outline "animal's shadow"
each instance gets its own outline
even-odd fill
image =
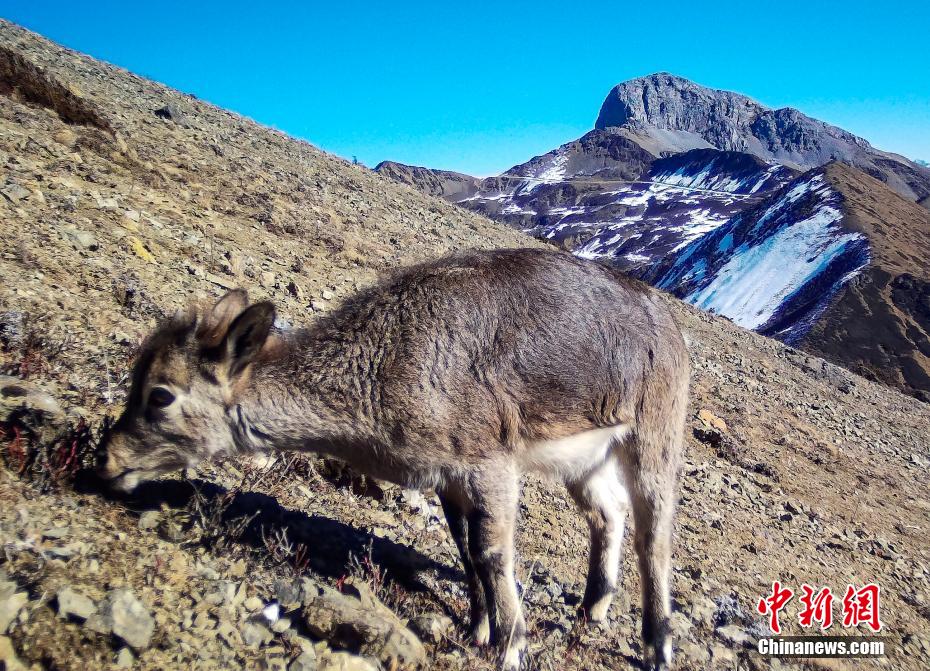
[[[175,510],[189,508],[195,496],[208,505],[223,502],[220,523],[231,523],[240,519],[249,520],[234,541],[253,548],[266,548],[265,539],[284,532],[289,543],[295,547],[301,544],[306,548],[302,558],[307,568],[322,576],[337,579],[345,575],[351,558],[361,559],[370,556],[371,561],[388,573],[390,579],[408,591],[430,591],[422,579],[425,573],[458,581],[465,580],[462,571],[437,561],[409,546],[375,536],[366,531],[334,519],[285,508],[272,496],[255,491],[232,492],[214,483],[201,480],[161,480],[142,483],[130,494],[115,493],[91,473],[81,473],[76,484],[78,490],[99,495],[137,512],[161,509],[163,505]]]
[[[462,570],[437,561],[412,547],[383,538],[334,519],[285,508],[272,496],[259,492],[232,492],[217,484],[202,480],[161,480],[142,483],[130,494],[115,493],[95,475],[88,471],[79,473],[75,485],[79,492],[98,495],[138,513],[150,510],[160,510],[164,506],[177,510],[189,509],[196,496],[206,504],[224,503],[221,522],[229,523],[239,519],[251,519],[234,541],[253,548],[264,549],[267,536],[285,531],[290,542],[307,546],[306,567],[319,575],[333,579],[344,577],[351,559],[369,557],[379,567],[386,570],[390,580],[407,591],[429,593],[435,600],[436,604],[462,628],[465,624],[462,614],[454,610],[449,601],[422,580],[427,575],[464,584],[465,578]],[[625,662],[630,668],[645,669],[640,659],[603,648],[603,653]],[[550,627],[541,622],[542,629],[559,628],[554,621]],[[576,597],[567,604],[576,606],[580,599]]]

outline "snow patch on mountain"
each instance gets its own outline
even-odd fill
[[[791,185],[768,207],[741,215],[683,249],[671,268],[656,282],[659,287],[673,292],[698,307],[726,316],[742,327],[760,330],[775,326],[780,315],[791,312],[794,316],[790,325],[777,331],[783,337],[798,337],[797,331],[808,328],[827,305],[826,296],[831,296],[852,279],[869,263],[868,241],[863,234],[843,228],[839,194],[827,185],[822,174],[807,174]],[[818,286],[819,296],[811,296],[811,286]]]
[[[589,173],[577,165],[578,157],[563,147],[513,169],[499,178],[487,178],[478,192],[459,203],[505,222],[534,236],[567,245],[584,258],[605,260],[618,267],[634,272],[644,271],[670,253],[675,253],[730,220],[733,216],[763,199],[789,181],[794,173],[782,166],[770,164],[748,154],[703,148],[656,160],[638,180],[617,179],[609,170]]]
[[[862,238],[861,234],[853,233],[836,236],[834,224],[841,220],[841,212],[826,206],[813,216],[775,234],[759,244],[739,249],[705,287],[688,295],[685,300],[703,309],[727,316],[740,326],[753,329],[765,324],[774,314],[785,298],[828,266],[849,242]]]
[[[568,158],[565,154],[555,156],[552,161],[534,176],[542,181],[551,182],[559,181],[565,177]]]
[[[722,225],[745,206],[742,200],[725,192],[704,192],[696,194],[668,184],[651,183],[631,185],[611,193],[613,199],[597,209],[611,210],[615,206],[626,206],[627,212],[624,216],[610,215],[607,222],[587,225],[598,227],[585,243],[575,250],[576,255],[590,259],[609,259],[618,266],[630,269],[647,265],[669,252],[677,251]],[[561,220],[556,230],[578,229],[584,222],[572,222],[564,225]],[[588,221],[600,214],[596,210],[589,213]],[[526,231],[538,235],[533,228]]]
[[[779,171],[783,170],[783,166],[773,165],[761,174],[754,174],[742,178],[734,177],[716,166],[716,161],[712,161],[703,167],[701,171],[696,174],[689,172],[688,166],[683,166],[673,172],[658,172],[653,174],[653,181],[665,184],[697,189],[721,191],[736,193],[755,193]]]
[[[504,173],[503,177],[510,180],[511,184],[507,185],[511,187],[512,195],[519,195],[526,196],[530,194],[541,185],[560,182],[566,178],[569,156],[565,153],[557,151],[541,157],[541,160],[523,166],[520,172],[515,174],[509,173]],[[529,178],[525,181],[520,181],[515,177]]]

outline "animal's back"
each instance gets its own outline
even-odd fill
[[[633,422],[647,383],[658,369],[680,367],[684,349],[676,324],[653,290],[610,269],[561,252],[544,250],[500,250],[457,255],[405,270],[387,282],[357,297],[328,320],[330,332],[343,339],[350,333],[369,362],[370,383],[384,420],[396,425],[398,431],[428,433],[440,449],[468,455],[502,445],[514,449],[535,441],[571,436],[596,428]],[[497,445],[487,445],[489,429]]]

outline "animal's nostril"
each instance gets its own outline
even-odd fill
[[[112,448],[112,444],[104,444],[98,453],[95,464],[96,471],[99,476],[107,479],[111,479],[119,475],[122,470],[122,466],[114,456]]]
[[[107,465],[108,459],[106,455],[98,455],[95,464],[95,469],[98,475],[105,477],[107,472]]]
[[[99,473],[102,474],[106,469],[108,458],[107,452],[105,450],[101,450],[96,454],[94,466],[95,470]]]
[[[96,447],[94,455],[94,468],[98,473],[102,473],[106,466],[109,456],[109,443],[110,445],[109,435],[104,435],[99,442]]]

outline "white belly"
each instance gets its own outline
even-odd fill
[[[578,478],[594,470],[606,460],[615,441],[621,441],[629,434],[630,428],[627,424],[590,430],[560,439],[539,441],[529,444],[526,449],[520,456],[520,465],[526,471],[533,471],[568,479]]]

